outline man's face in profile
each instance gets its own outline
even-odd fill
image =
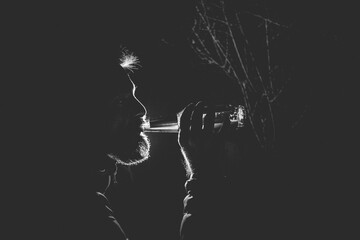
[[[117,66],[113,75],[116,76],[113,81],[110,81],[110,87],[111,89],[107,103],[105,126],[105,135],[106,149],[108,156],[117,161],[118,163],[126,165],[133,165],[141,162],[145,160],[149,157],[149,152],[150,144],[146,135],[144,134],[142,124],[143,126],[146,113],[146,109],[142,104],[135,96],[136,86],[125,71],[121,66]]]

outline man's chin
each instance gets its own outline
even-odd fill
[[[115,151],[108,154],[109,157],[113,159],[119,164],[129,166],[131,166],[139,164],[147,160],[150,156],[150,142],[147,136],[143,133],[140,134],[141,138],[131,152],[128,148],[122,148],[125,146],[119,146],[120,151]]]

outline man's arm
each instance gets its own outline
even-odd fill
[[[223,128],[218,132],[214,132],[214,112],[211,106],[207,108],[205,116],[203,120],[204,106],[204,102],[198,102],[196,105],[190,104],[185,108],[180,117],[180,129],[178,137],[178,141],[184,158],[188,179],[185,184],[186,194],[184,201],[184,210],[180,230],[180,236],[181,240],[203,239],[224,239],[227,217],[226,195],[227,185],[223,174],[221,161],[224,161],[225,152],[224,143],[222,139],[224,133],[229,126],[229,122],[225,122]]]
[[[226,204],[227,197],[226,190],[226,184],[224,180],[220,180],[216,181],[212,180],[205,183],[193,178],[191,178],[185,182],[185,187],[187,195],[184,199],[184,209],[183,216],[180,228],[180,232],[181,240],[204,239],[224,239],[224,235],[226,235],[226,222],[230,220],[227,214],[229,210]]]

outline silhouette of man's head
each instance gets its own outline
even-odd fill
[[[79,152],[84,160],[83,164],[92,172],[101,173],[95,175],[101,178],[101,185],[98,189],[102,191],[108,186],[108,176],[116,174],[116,167],[115,163],[123,165],[134,165],[142,162],[149,158],[150,143],[143,130],[147,111],[140,101],[136,97],[136,87],[130,76],[132,64],[131,57],[119,59],[119,55],[114,52],[115,47],[105,47],[103,51],[99,51],[85,60],[85,63],[80,63],[84,70],[80,76],[78,89],[80,94],[76,90],[75,103],[70,106],[79,120],[74,126],[79,126],[80,130],[75,127],[74,131],[79,132],[79,140],[75,143],[79,148]]]
[[[131,165],[137,164],[145,160],[149,157],[149,153],[150,143],[143,131],[143,125],[145,122],[146,110],[142,103],[135,97],[136,86],[127,72],[133,65],[131,58],[131,56],[129,56],[116,65],[112,66],[110,74],[105,77],[110,78],[106,80],[108,92],[105,103],[104,122],[104,148],[108,156],[120,164]]]

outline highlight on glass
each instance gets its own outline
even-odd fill
[[[245,114],[245,110],[243,106],[239,105],[225,104],[220,105],[215,105],[215,110],[214,129],[219,129],[223,124],[225,119],[227,118],[230,120],[230,124],[235,130],[244,126]],[[144,126],[144,132],[153,133],[178,133],[179,128],[178,121],[178,117],[180,113],[170,116],[162,117],[154,119],[149,119]],[[204,113],[203,118],[205,117],[206,113]]]

